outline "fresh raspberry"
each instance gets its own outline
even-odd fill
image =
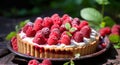
[[[62,43],[60,44],[70,45],[70,37],[67,35],[63,35],[61,38],[60,42]]]
[[[57,24],[55,24],[51,26],[51,30],[55,28],[59,28],[59,25]]]
[[[51,15],[53,16],[51,17],[54,24],[56,24],[61,25],[62,23],[60,16],[57,14],[53,14],[55,15]]]
[[[61,35],[62,38],[64,36],[62,35],[67,35],[67,31],[64,31]]]
[[[46,59],[45,58],[42,62],[43,64],[52,65],[52,62],[50,60]]]
[[[100,29],[100,31],[99,31],[101,36],[103,36],[107,35],[111,33],[111,31],[109,27],[105,27],[105,28]]]
[[[51,29],[51,32],[56,32],[60,34],[60,30],[57,28],[53,28],[55,29]]]
[[[44,29],[43,27],[41,31],[45,38],[48,38],[50,33],[50,29],[48,27],[44,27]]]
[[[46,42],[46,40],[42,33],[40,33],[38,32],[35,36],[33,40],[34,43],[41,44],[45,44]]]
[[[37,64],[40,65],[49,65],[47,64],[39,63],[41,64]]]
[[[63,23],[62,21],[62,24],[68,23],[66,22],[71,23],[72,19],[69,15],[65,14],[64,14],[61,19],[62,19]]]
[[[32,26],[28,27],[28,29],[26,31],[26,36],[31,37],[35,36],[36,32],[35,29],[34,31]]]
[[[111,30],[111,34],[115,34],[120,35],[120,25],[114,25]]]
[[[23,28],[24,29],[22,29],[25,34],[28,28],[29,27],[33,26],[33,23],[32,22],[28,22]]]
[[[15,35],[13,38],[12,36],[11,42],[12,42],[17,39]]]
[[[73,38],[75,41],[79,43],[79,42],[83,42],[83,36],[80,31],[76,31],[78,32],[74,33]]]
[[[72,27],[73,27],[77,30],[75,31],[79,30],[79,26],[77,24],[73,24]]]
[[[106,48],[106,44],[104,43],[101,44],[102,48]]]
[[[88,22],[84,20],[80,22],[82,23],[79,24],[79,29],[80,29],[85,26],[88,25]]]
[[[62,20],[70,19],[70,16],[68,14],[64,14],[62,17]]]
[[[34,60],[30,60],[28,63],[28,65],[38,65],[39,63],[37,60],[33,59]]]
[[[18,47],[16,43],[15,45],[14,43],[13,48],[15,51],[18,51]]]
[[[53,23],[51,18],[49,17],[45,17],[43,23],[41,24],[45,27],[49,27],[50,28],[51,27]]]
[[[58,42],[58,38],[54,35],[52,35],[48,38],[47,43],[50,45],[56,45]]]
[[[80,23],[80,22],[79,18],[74,18],[73,21],[71,21],[72,26],[74,24],[75,24],[79,25]]]
[[[12,37],[11,41],[13,49],[16,51],[18,50],[17,41],[17,39],[15,35],[14,37]]]
[[[42,28],[42,23],[43,21],[41,17],[38,17],[35,21],[33,29],[36,31],[43,29]]]
[[[65,31],[66,30],[65,25],[61,25],[60,28],[59,28],[61,33]]]
[[[49,36],[49,37],[53,35],[57,37],[59,39],[60,38],[60,34],[57,32],[51,32]]]
[[[90,38],[91,30],[91,29],[88,25],[83,27],[82,27],[80,31],[82,33],[83,37]]]

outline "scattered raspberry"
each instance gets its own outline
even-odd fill
[[[115,34],[120,35],[120,25],[114,25],[111,30],[111,34]]]
[[[55,24],[61,25],[62,23],[60,16],[58,14],[55,14],[51,17],[53,22]]]
[[[33,29],[36,31],[43,29],[42,28],[42,23],[43,21],[41,17],[38,17],[35,21]]]
[[[47,43],[50,45],[56,45],[58,42],[58,38],[54,35],[52,35],[48,38]]]
[[[111,33],[111,31],[109,27],[105,27],[105,28],[100,29],[100,31],[99,31],[101,36],[103,36],[107,35]]]
[[[17,41],[17,39],[15,35],[14,37],[12,37],[11,41],[13,49],[16,51],[18,50]]]
[[[82,33],[83,37],[90,38],[91,29],[88,25],[83,27],[82,27],[80,31]]]
[[[79,24],[79,29],[80,29],[85,26],[88,25],[88,22],[84,20],[80,22],[82,23]]]
[[[59,28],[61,33],[66,30],[65,25],[61,25],[60,28]]]
[[[48,27],[44,27],[44,29],[43,27],[41,31],[45,38],[48,38],[50,33],[50,29]]]
[[[52,62],[50,60],[46,59],[45,58],[42,62],[43,64],[52,65]]]
[[[46,42],[46,40],[42,33],[37,33],[35,36],[35,38],[33,40],[34,43],[41,44],[45,44]]]
[[[28,28],[28,27],[33,26],[33,23],[32,22],[28,22],[23,28],[23,32],[26,33],[26,32]]]
[[[101,44],[102,48],[106,48],[106,44],[104,43]]]
[[[28,65],[38,65],[40,63],[38,61],[34,59],[35,60],[30,60],[28,63]]]
[[[53,23],[51,18],[49,17],[45,17],[43,23],[41,24],[45,27],[49,27],[50,28],[51,27]]]
[[[67,35],[63,35],[61,38],[60,42],[62,43],[60,44],[70,45],[70,37]]]
[[[59,28],[59,25],[58,24],[54,24],[51,28],[51,30],[55,28]]]
[[[34,31],[32,26],[29,26],[27,30],[26,31],[26,36],[31,37],[35,36],[36,32],[35,29]]]
[[[78,32],[74,33],[73,38],[75,41],[79,43],[79,42],[83,42],[83,36],[80,31],[76,31]]]

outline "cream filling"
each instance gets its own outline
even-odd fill
[[[98,33],[94,30],[92,28],[90,38],[85,38],[84,36],[83,42],[79,42],[79,43],[72,39],[71,40],[71,44],[69,45],[62,44],[58,43],[57,45],[47,45],[49,44],[40,45],[36,43],[33,43],[33,41],[34,37],[26,37],[26,35],[22,30],[20,34],[19,32],[20,37],[24,40],[22,41],[26,41],[32,44],[36,45],[40,47],[45,47],[50,48],[50,47],[54,48],[52,47],[61,48],[65,48],[69,47],[67,48],[74,47],[78,47],[87,45],[96,40],[96,36],[98,36]]]

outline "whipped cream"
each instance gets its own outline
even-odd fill
[[[45,46],[43,47],[49,47],[47,48],[54,47],[59,48],[63,47],[61,48],[65,48],[69,47],[67,48],[74,47],[78,47],[87,45],[96,40],[96,36],[98,36],[98,33],[93,29],[91,29],[91,31],[90,38],[85,38],[84,36],[83,42],[78,42],[80,43],[77,42],[73,39],[71,39],[71,44],[69,45],[62,44],[58,43],[57,45],[47,45],[49,44],[40,45],[36,43],[33,42],[34,37],[27,37],[25,33],[22,31],[19,33],[20,37],[24,40],[22,41],[26,41],[30,43],[31,44],[33,44],[41,47]]]

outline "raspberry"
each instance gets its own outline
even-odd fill
[[[105,48],[107,46],[105,45],[107,44],[103,43],[101,44],[102,48]]]
[[[46,59],[45,58],[42,62],[43,64],[52,65],[52,62],[50,60]]]
[[[60,30],[57,28],[53,28],[55,29],[51,29],[51,32],[56,32],[60,34]]]
[[[47,64],[39,63],[41,64],[37,64],[40,65],[49,65]]]
[[[62,43],[60,44],[70,45],[70,37],[67,35],[63,35],[61,38],[60,42]]]
[[[61,19],[58,14],[55,14],[51,17],[53,22],[55,24],[61,25],[62,23]]]
[[[67,31],[64,31],[61,35],[62,38],[63,35],[67,35]]]
[[[60,28],[59,28],[61,33],[66,30],[65,25],[61,25]]]
[[[26,31],[26,36],[31,37],[35,36],[36,32],[35,29],[34,31],[32,26],[28,27],[28,29]]]
[[[80,21],[79,18],[74,18],[72,22],[71,23],[72,25],[75,24],[79,25]]]
[[[79,26],[77,24],[73,24],[72,27],[73,27],[77,30],[79,30]]]
[[[88,26],[85,26],[81,28],[80,32],[82,33],[83,37],[90,38],[91,30],[92,29]]]
[[[79,43],[79,42],[83,42],[83,36],[80,31],[76,31],[78,32],[74,33],[73,38],[75,41]]]
[[[99,31],[101,36],[103,36],[107,35],[111,33],[111,31],[109,27],[105,27],[105,28],[100,29],[100,31]]]
[[[120,25],[114,25],[111,30],[111,34],[115,34],[120,35]]]
[[[50,45],[56,45],[58,42],[58,38],[54,35],[52,35],[48,38],[47,43]]]
[[[46,43],[46,39],[44,38],[43,34],[38,32],[35,36],[35,38],[33,40],[34,43],[41,44],[45,44]]]
[[[51,18],[49,17],[45,17],[43,23],[41,24],[45,27],[49,27],[50,28],[51,27],[53,23]]]
[[[13,48],[15,51],[18,51],[18,47],[16,43],[15,45],[14,43]]]
[[[28,27],[33,26],[33,23],[32,22],[28,22],[23,28],[23,32],[26,33],[26,32],[28,28]]]
[[[35,60],[30,60],[28,63],[28,65],[38,65],[40,63],[38,61],[34,59]]]
[[[59,39],[60,38],[60,34],[57,32],[51,32],[49,36],[49,37],[53,35],[57,37]]]
[[[35,21],[33,29],[36,31],[40,30],[41,28],[42,30],[42,23],[43,21],[41,17],[38,17]]]
[[[85,26],[88,25],[88,22],[84,20],[80,22],[82,23],[79,24],[79,29],[80,29]]]
[[[72,20],[72,19],[69,15],[65,14],[64,14],[61,19],[62,19],[63,22],[61,23],[64,24],[68,22],[69,24]]]
[[[70,19],[70,16],[68,14],[64,14],[62,17],[62,20]]]
[[[48,27],[44,27],[44,29],[43,27],[41,31],[45,38],[48,38],[50,33],[50,29]]]
[[[11,41],[12,43],[15,39],[16,41],[16,36],[14,36],[15,37],[12,37]]]
[[[59,28],[59,25],[58,24],[54,24],[51,28],[51,29],[58,28]]]

